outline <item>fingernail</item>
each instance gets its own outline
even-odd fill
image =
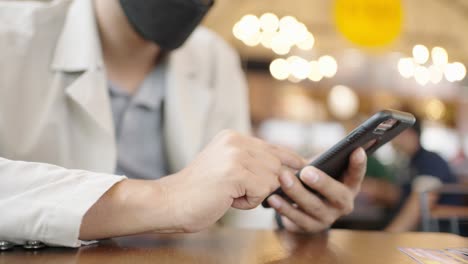
[[[292,187],[293,183],[292,175],[288,172],[286,171],[282,173],[279,178],[282,186],[288,188]]]
[[[316,183],[319,179],[319,176],[317,172],[312,168],[310,167],[306,167],[302,172],[301,179],[307,183],[310,184]]]
[[[269,197],[267,200],[270,206],[276,209],[279,209],[281,206],[281,202],[278,197],[277,198],[274,194],[273,196]]]

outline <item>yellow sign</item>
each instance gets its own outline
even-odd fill
[[[335,17],[338,30],[350,41],[358,45],[366,47],[380,47],[389,44],[397,38],[400,34],[402,26],[402,5],[401,0],[335,0]]]

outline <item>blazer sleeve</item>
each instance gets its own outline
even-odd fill
[[[15,161],[0,158],[0,240],[4,240],[19,244],[29,240],[38,240],[48,245],[72,247],[79,247],[83,242],[78,239],[82,218],[92,205],[109,189],[116,183],[126,178],[125,177],[78,170],[69,170],[53,165],[38,163]]]

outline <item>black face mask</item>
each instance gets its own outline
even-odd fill
[[[215,0],[120,0],[120,3],[129,21],[137,32],[145,39],[157,43],[163,50],[172,50],[181,46],[198,25],[213,4]]]

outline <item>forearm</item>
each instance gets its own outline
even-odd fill
[[[379,198],[381,202],[389,206],[393,206],[398,203],[398,201],[400,196],[400,192],[398,188],[392,184],[390,183],[386,182],[382,183],[382,188],[380,192],[381,196]]]
[[[88,211],[85,215],[82,221],[79,238],[82,240],[92,240],[134,234],[151,231],[160,232],[175,232],[180,231],[174,220],[173,210],[169,210],[169,206],[163,180],[152,181],[134,180],[125,180],[116,184],[103,195]]]
[[[361,191],[371,199],[376,202],[385,206],[390,206],[388,207],[394,206],[398,202],[400,195],[399,188],[392,184],[383,180],[375,179],[369,177],[364,180]]]
[[[393,232],[397,232],[410,231],[415,229],[419,221],[420,216],[420,212],[419,201],[416,193],[412,193],[404,205],[402,209],[395,218],[386,229],[386,231]]]

